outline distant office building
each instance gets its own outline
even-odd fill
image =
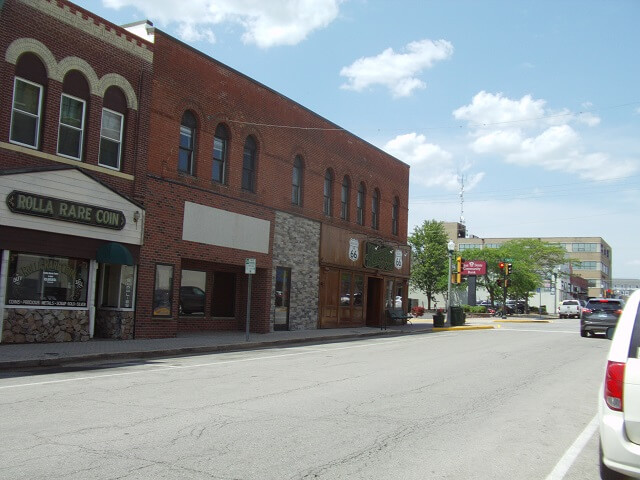
[[[583,294],[588,297],[598,297],[605,296],[608,290],[613,288],[611,272],[612,260],[612,250],[609,244],[601,237],[534,237],[542,241],[562,246],[566,249],[568,259],[576,260],[575,264],[569,265],[565,275],[560,276],[561,285],[556,286],[561,294],[567,294],[566,298],[582,298]],[[448,235],[456,244],[456,251],[463,252],[468,249],[485,248],[497,248],[507,241],[517,238],[482,238],[467,234],[466,228],[463,224],[455,222],[445,222],[444,227]],[[579,278],[586,280],[587,292],[582,292],[582,283]],[[558,302],[565,298],[557,298]]]

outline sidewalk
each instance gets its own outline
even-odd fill
[[[434,332],[496,328],[501,320],[496,318],[473,318],[467,318],[465,325],[457,327],[434,328],[431,318],[416,318],[406,325],[390,326],[385,329],[369,327],[311,330],[281,331],[262,334],[251,333],[247,342],[245,332],[202,332],[183,334],[175,338],[122,340],[94,339],[87,342],[44,343],[28,344],[0,344],[0,370],[53,366],[58,366],[75,362],[134,359],[256,349],[304,343],[321,343],[331,341],[349,341],[381,336],[430,333]],[[518,321],[535,321],[534,316],[528,319],[524,318]]]

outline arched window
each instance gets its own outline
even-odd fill
[[[99,157],[98,163],[103,166],[119,170],[121,169],[121,164],[124,124],[127,105],[126,98],[123,92],[118,87],[112,86],[106,90],[103,100]]]
[[[293,168],[292,181],[292,204],[294,205],[301,206],[302,202],[302,185],[303,163],[301,156],[297,155],[294,160]]]
[[[84,76],[78,71],[73,70],[66,73],[63,83],[63,92],[61,96],[58,133],[57,153],[62,156],[81,161],[83,153],[86,107],[90,92],[88,83]]]
[[[227,153],[228,135],[226,127],[220,123],[216,129],[214,138],[213,155],[212,180],[223,184],[226,183],[227,167]]]
[[[372,200],[371,223],[372,228],[377,230],[379,227],[379,214],[380,194],[377,188],[373,191]]]
[[[345,220],[349,220],[349,213],[350,191],[350,185],[351,185],[349,177],[345,175],[343,179],[341,191],[341,219]]]
[[[398,235],[399,227],[399,199],[396,195],[393,200],[392,211],[392,234],[394,235]]]
[[[255,192],[256,184],[256,154],[257,150],[256,143],[253,137],[249,136],[245,141],[243,157],[242,187],[242,189],[252,192]]]
[[[333,175],[330,169],[328,169],[325,174],[324,183],[324,194],[323,211],[326,216],[331,216],[332,212],[332,201],[333,179]]]
[[[180,135],[178,169],[180,171],[192,175],[194,174],[194,161],[195,139],[197,122],[195,116],[189,111],[185,111],[181,120]]]
[[[357,223],[360,225],[364,225],[365,213],[364,211],[365,207],[365,197],[366,193],[365,186],[363,182],[361,182],[358,188],[356,208],[357,206]]]
[[[36,55],[31,53],[26,53],[20,56],[16,65],[16,75],[14,79],[10,133],[10,142],[33,148],[38,148],[40,143],[40,135],[42,115],[42,106],[44,94],[44,87],[47,81],[47,74],[44,65]]]

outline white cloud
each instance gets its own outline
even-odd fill
[[[371,86],[380,85],[387,87],[394,97],[408,97],[416,90],[426,88],[426,84],[417,77],[423,70],[432,67],[435,62],[449,58],[453,53],[454,48],[450,42],[443,40],[434,41],[426,39],[407,44],[405,53],[396,53],[392,48],[388,48],[376,56],[360,58],[350,65],[341,69],[340,75],[345,77],[349,80],[340,88],[357,91],[361,91]]]
[[[304,40],[311,32],[325,27],[338,17],[339,5],[343,0],[303,0],[299,1],[281,0],[212,0],[191,0],[177,3],[173,0],[103,0],[104,5],[112,8],[133,7],[142,12],[145,16],[163,27],[176,23],[178,27],[178,35],[185,41],[201,40],[216,41],[211,26],[226,23],[239,24],[244,30],[242,38],[245,43],[254,44],[261,48],[266,48],[282,45],[294,45]]]
[[[640,169],[638,161],[614,158],[604,152],[586,152],[580,132],[571,125],[593,127],[600,124],[600,118],[589,112],[576,114],[566,109],[556,111],[546,108],[546,101],[527,95],[515,100],[508,98],[501,93],[495,94],[482,91],[475,95],[470,104],[456,109],[453,113],[454,117],[460,120],[465,120],[470,124],[472,140],[469,147],[476,153],[502,156],[505,162],[526,167],[539,167],[551,171],[559,171],[576,175],[583,179],[610,179],[622,177],[635,173]]]
[[[439,146],[428,142],[425,136],[414,133],[400,135],[386,143],[382,149],[411,166],[410,181],[423,187],[441,187],[449,191],[459,190],[458,175],[469,169],[471,165],[455,165],[453,155]],[[465,188],[469,189],[476,185],[483,177],[483,172],[471,176],[465,183]]]

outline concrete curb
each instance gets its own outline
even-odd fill
[[[553,323],[553,320],[548,320],[538,319],[540,320],[532,319],[495,319],[497,320],[493,320],[493,322],[502,323]]]
[[[434,327],[433,332],[448,331],[470,330],[493,329],[497,327],[493,325],[472,325],[466,326],[462,326],[444,327]]]

